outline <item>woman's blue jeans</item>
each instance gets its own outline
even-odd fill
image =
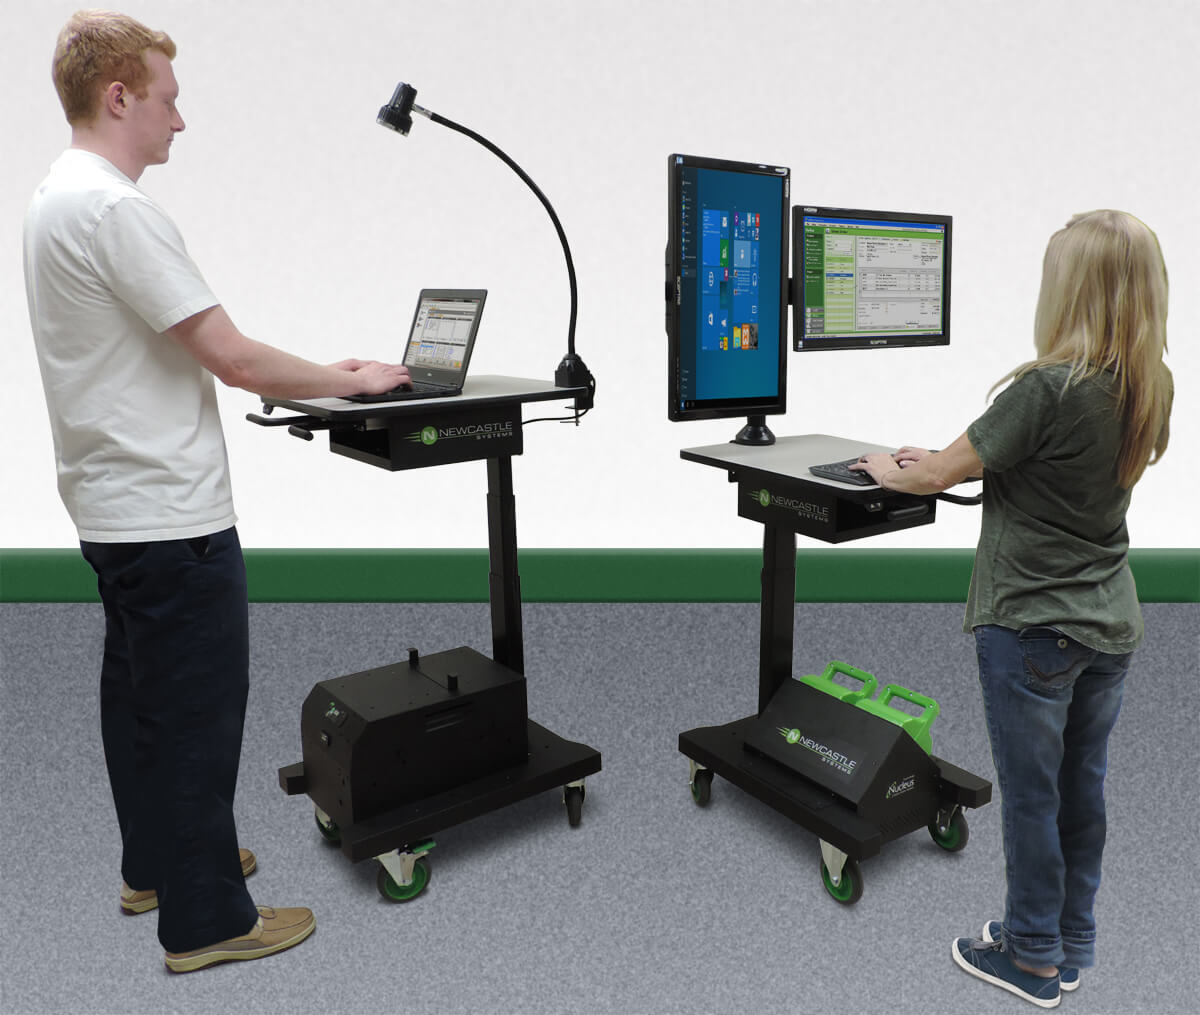
[[[233,808],[248,690],[248,611],[244,562],[236,530],[231,528],[205,537],[140,543],[81,543],[83,555],[96,572],[107,625],[100,692],[102,741],[123,844],[122,876],[133,889],[158,891],[158,938],[168,952],[188,951],[247,933],[258,917],[241,873]]]
[[[1094,965],[1095,922],[1092,908],[1100,880],[1106,825],[1104,794],[1108,738],[1119,713],[1130,654],[1110,655],[1088,648],[1051,627],[1032,627],[1017,631],[996,626],[975,627],[982,697],[1001,798],[1007,893],[1003,933],[1006,946],[1019,961],[1034,967],[1054,965],[1081,968]]]

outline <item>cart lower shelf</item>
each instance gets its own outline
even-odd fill
[[[838,796],[772,760],[744,749],[746,738],[758,717],[753,715],[721,726],[702,727],[680,734],[679,750],[696,764],[711,771],[805,828],[856,861],[879,854],[882,844],[929,824],[937,815],[923,815],[908,824],[885,829],[864,820]],[[990,782],[931,755],[938,769],[937,795],[944,808],[983,806],[992,798]]]
[[[435,795],[414,800],[355,824],[338,826],[341,852],[352,862],[370,859],[428,838],[443,830],[548,790],[579,782],[601,770],[601,754],[594,749],[562,738],[533,721],[528,719],[528,758],[524,763],[498,770],[478,779]],[[303,761],[279,769],[280,787],[291,796],[307,792]]]

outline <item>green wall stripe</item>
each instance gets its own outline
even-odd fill
[[[489,560],[485,549],[246,549],[250,599],[258,602],[486,602]],[[525,549],[518,554],[523,598],[527,602],[756,602],[759,597],[760,551],[752,549]],[[831,547],[797,552],[797,600],[801,602],[965,602],[974,551],[970,549],[870,550]],[[9,549],[0,551],[0,602],[98,602],[93,574],[76,549]],[[1200,549],[1146,549],[1130,551],[1130,559],[1142,602],[1200,602]]]

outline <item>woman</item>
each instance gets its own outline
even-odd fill
[[[983,517],[963,628],[976,637],[983,702],[1001,798],[1007,886],[1005,918],[985,923],[981,940],[956,939],[951,956],[963,970],[1047,1008],[1058,1005],[1061,991],[1079,986],[1079,969],[1094,965],[1094,898],[1099,884],[1105,831],[1103,788],[1108,737],[1118,715],[1130,655],[1144,634],[1140,609],[1127,559],[1128,539],[1125,518],[1133,485],[1166,448],[1173,387],[1164,359],[1168,282],[1157,238],[1140,220],[1122,212],[1098,211],[1076,216],[1047,245],[1035,322],[1036,359],[1009,373],[1012,383],[954,443],[938,454],[906,446],[894,455],[869,454],[857,465],[886,489],[923,494],[939,492],[971,476],[984,476]]]

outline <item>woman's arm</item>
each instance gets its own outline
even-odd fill
[[[946,449],[919,457],[911,455],[900,455],[901,459],[912,463],[902,467],[892,455],[882,453],[863,456],[860,464],[850,466],[851,470],[866,471],[883,489],[924,495],[942,492],[969,478],[982,476],[983,465],[965,432]],[[901,449],[910,452],[914,449]]]

